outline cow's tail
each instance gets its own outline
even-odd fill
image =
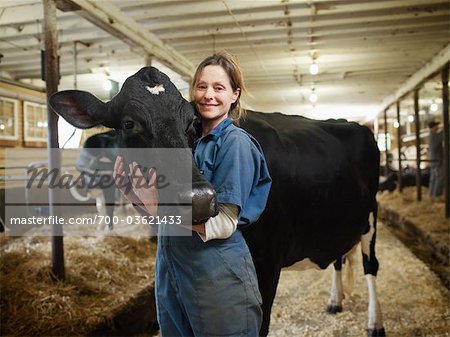
[[[349,296],[352,294],[354,287],[355,282],[354,273],[357,248],[358,248],[358,244],[357,244],[346,254],[344,258],[343,271],[343,290],[345,295]]]

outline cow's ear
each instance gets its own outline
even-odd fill
[[[108,113],[107,108],[107,104],[88,92],[76,90],[68,90],[62,91],[56,93],[49,98],[49,105],[54,111],[65,119],[69,123],[76,127],[83,129],[87,129],[100,124],[104,124]]]

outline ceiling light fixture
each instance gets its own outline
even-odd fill
[[[430,104],[430,109],[432,112],[436,112],[438,110],[438,106],[436,102],[433,101],[431,105]]]
[[[318,97],[316,93],[315,92],[315,88],[312,88],[309,97],[310,102],[314,104],[315,103],[318,101]]]
[[[315,75],[317,75],[319,72],[319,67],[315,60],[313,60],[309,68],[310,74]]]

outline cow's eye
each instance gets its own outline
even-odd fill
[[[124,121],[123,124],[123,129],[127,129],[128,130],[133,128],[134,126],[134,122],[132,121]]]

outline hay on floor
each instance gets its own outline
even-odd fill
[[[97,326],[111,320],[117,310],[139,291],[153,283],[154,263],[156,244],[148,238],[109,237],[66,237],[64,240],[66,280],[62,282],[55,282],[51,276],[51,248],[50,237],[36,237],[9,238],[3,242],[0,252],[0,309],[1,335],[18,336],[83,336]]]

